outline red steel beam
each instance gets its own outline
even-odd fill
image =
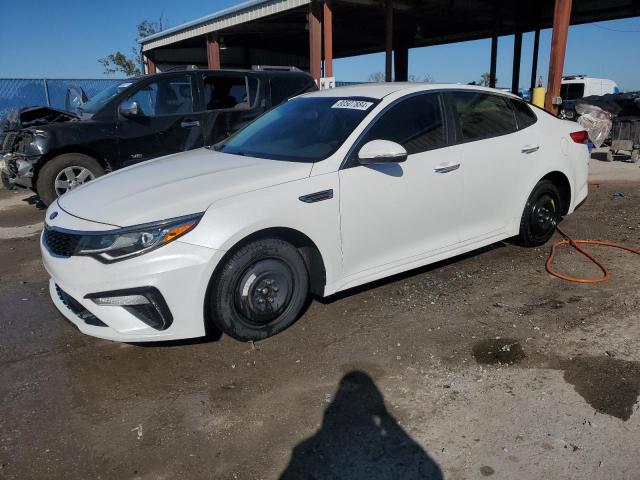
[[[156,66],[154,61],[148,56],[146,57],[147,65],[147,73],[150,74],[155,74],[156,72]]]
[[[552,114],[557,114],[557,106],[553,105],[553,98],[560,96],[560,91],[566,47],[572,7],[572,0],[555,0],[552,37],[546,97],[545,98],[545,109]]]
[[[218,38],[216,34],[209,34],[206,39],[206,44],[208,67],[209,69],[216,70],[221,68],[220,47]]]
[[[333,47],[332,24],[332,6],[330,0],[325,0],[323,7],[323,33],[324,49],[325,77],[333,77],[333,72],[332,64],[333,60]]]
[[[322,49],[322,37],[320,15],[321,15],[320,6],[317,2],[312,2],[309,7],[308,17],[309,33],[309,46],[310,52],[309,56],[310,68],[310,73],[318,85],[319,85],[321,75]]]

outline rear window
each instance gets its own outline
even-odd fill
[[[271,93],[271,102],[273,106],[277,105],[290,98],[299,94],[306,92],[309,88],[311,84],[311,80],[305,76],[299,75],[289,75],[287,76],[275,76],[270,79]]]
[[[506,97],[478,92],[450,92],[448,94],[458,126],[458,140],[464,142],[485,139],[515,132],[517,128],[514,112],[507,102]]]
[[[222,75],[207,75],[203,76],[204,96],[205,106],[206,110],[220,110],[224,109],[243,110],[250,109],[256,101],[258,86],[258,80],[252,77],[240,76],[223,76]]]
[[[514,109],[518,129],[521,130],[530,126],[537,121],[537,117],[530,107],[524,102],[519,100],[512,99],[511,103]]]
[[[560,95],[563,100],[575,100],[584,97],[584,83],[565,83],[561,85]]]

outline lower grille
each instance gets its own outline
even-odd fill
[[[95,326],[105,327],[108,325],[105,324],[86,309],[78,302],[75,299],[65,292],[56,284],[55,286],[57,295],[66,307],[86,323]]]
[[[53,229],[45,225],[44,238],[44,242],[47,248],[55,255],[66,257],[70,257],[75,251],[82,236],[79,235],[61,232]]]

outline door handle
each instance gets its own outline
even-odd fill
[[[522,153],[527,154],[533,153],[539,150],[540,147],[537,145],[526,145],[528,146],[524,146],[521,150]]]
[[[437,173],[448,173],[456,170],[460,168],[460,164],[452,164],[454,165],[448,164],[450,165],[440,165],[435,168],[434,167],[434,172]]]
[[[196,120],[194,121],[182,121],[181,123],[181,127],[186,128],[196,127],[200,126],[200,122]]]

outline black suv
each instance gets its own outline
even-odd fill
[[[317,88],[312,76],[294,68],[255,68],[251,70],[183,70],[149,75],[124,81],[104,90],[79,107],[75,114],[46,108],[28,109],[21,121],[13,122],[19,129],[5,132],[0,159],[0,170],[4,184],[9,187],[16,185],[32,188],[46,205],[50,204],[55,198],[76,186],[108,172],[160,156],[215,144],[271,108],[291,97]]]

